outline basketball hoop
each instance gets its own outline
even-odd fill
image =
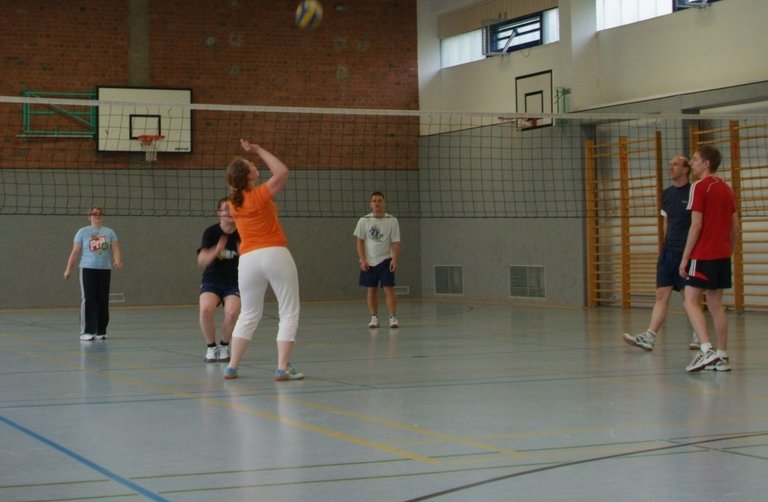
[[[145,161],[150,162],[157,160],[157,154],[159,146],[158,142],[165,139],[165,136],[161,135],[140,135],[136,137],[139,142],[142,149],[145,153]]]
[[[518,131],[529,129],[533,129],[538,127],[539,118],[509,117],[501,116],[497,118],[503,123],[506,123],[511,125]]]
[[[537,128],[538,126],[538,121],[541,119],[533,117],[529,117],[529,118],[524,119],[527,123],[526,129],[527,128]]]

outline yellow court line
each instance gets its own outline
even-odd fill
[[[231,409],[262,418],[289,425],[305,430],[315,432],[323,435],[380,451],[399,457],[431,465],[437,465],[441,462],[428,456],[422,455],[385,444],[365,439],[360,437],[273,414],[247,406],[219,399],[201,397],[169,386],[150,383],[138,379],[96,369],[89,369],[80,364],[74,364],[56,357],[46,356],[24,350],[17,347],[7,345],[7,350],[14,351],[28,358],[58,365],[62,367],[78,369],[87,372],[118,382],[144,389],[167,394],[182,398],[197,399],[204,403],[222,408]],[[163,371],[148,370],[143,371],[162,375]],[[8,338],[4,333],[0,332],[0,338]],[[26,345],[35,345],[27,340]],[[109,358],[115,362],[114,357]]]
[[[419,427],[404,423],[363,414],[295,398],[284,396],[275,396],[269,395],[264,397],[275,400],[289,400],[308,408],[319,410],[331,414],[335,414],[357,419],[361,421],[385,426],[398,430],[410,432],[447,442],[456,443],[474,447],[480,450],[503,454],[516,458],[520,458],[525,456],[525,454],[513,449],[503,448],[466,437],[447,434],[432,430]]]
[[[397,456],[428,464],[437,465],[442,462],[427,456],[421,455],[394,447],[381,443],[368,440],[352,435],[336,431],[323,427],[317,426],[300,421],[283,417],[254,409],[250,407],[215,399],[203,398],[202,401],[212,404],[233,409],[264,418],[295,426],[299,428],[319,433],[327,436],[346,441],[362,446],[365,446]]]

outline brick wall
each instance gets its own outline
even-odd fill
[[[23,88],[46,91],[85,92],[100,86],[127,86],[140,81],[147,87],[192,89],[194,103],[345,108],[418,109],[416,0],[326,0],[323,23],[317,30],[299,30],[293,21],[297,0],[162,0],[71,0],[4,0],[0,6],[0,95],[18,96]],[[12,145],[8,126],[18,127],[15,111],[1,113],[3,134],[0,155],[0,167],[36,167],[46,162],[46,154],[34,155],[34,151],[80,149],[77,167],[120,167],[129,163],[128,154],[97,154],[82,145],[83,140],[35,139],[21,145]],[[207,167],[222,160],[217,156],[209,159],[211,151],[222,152],[220,145],[208,145],[206,158],[199,147],[216,132],[200,113],[194,121],[195,153],[167,155],[164,161],[170,166]],[[148,75],[137,75],[137,69],[148,68]],[[226,149],[226,156],[236,150]],[[356,167],[352,164],[335,167]]]
[[[296,0],[166,0],[149,2],[148,16],[150,87],[193,88],[195,102],[213,103],[355,108],[417,109],[418,103],[415,0],[345,0],[325,1],[325,14],[321,27],[314,31],[300,30],[293,23]],[[98,85],[128,85],[128,52],[131,48],[128,0],[4,0],[0,6],[0,63],[0,95],[18,95],[22,88],[75,92],[86,91]]]
[[[129,44],[127,17],[128,13],[128,1],[4,0],[0,5],[0,94],[18,96],[23,88],[38,90],[77,92],[87,91],[102,83],[125,83],[127,79],[127,56]]]

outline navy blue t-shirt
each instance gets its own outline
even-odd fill
[[[667,216],[667,233],[665,237],[664,245],[666,249],[680,252],[684,251],[688,233],[691,223],[691,215],[687,208],[690,192],[691,183],[687,183],[682,187],[671,186],[665,189],[662,195],[662,210]]]

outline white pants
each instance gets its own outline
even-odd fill
[[[268,285],[272,288],[278,301],[279,321],[277,341],[295,341],[298,328],[300,308],[298,276],[295,263],[289,250],[285,247],[270,247],[247,252],[239,258],[238,276],[241,299],[241,311],[233,332],[233,337],[252,339],[264,312],[264,300]]]

